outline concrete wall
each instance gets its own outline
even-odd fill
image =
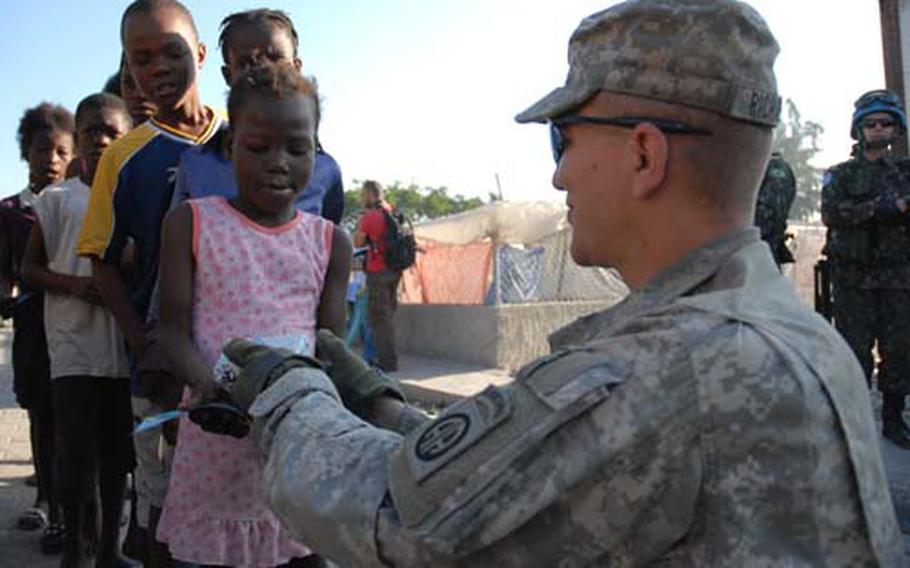
[[[580,317],[608,307],[612,302],[570,302],[482,306],[415,304],[400,305],[396,315],[396,339],[400,351],[426,357],[438,358],[512,370],[533,359],[549,352],[546,338],[550,333]]]
[[[494,308],[486,306],[431,304],[403,304],[398,307],[395,318],[397,347],[399,351],[424,357],[444,359],[469,363],[485,364],[496,359],[497,326]]]

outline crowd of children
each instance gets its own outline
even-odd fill
[[[30,418],[38,494],[34,508],[21,514],[23,530],[43,529],[40,546],[48,554],[61,552],[61,566],[129,566],[118,542],[128,474],[134,488],[128,553],[148,566],[321,566],[325,562],[291,538],[265,504],[258,489],[259,463],[250,439],[210,435],[186,416],[133,436],[134,423],[172,409],[198,408],[228,398],[226,385],[217,381],[218,353],[228,339],[243,336],[312,354],[317,326],[343,333],[352,249],[348,234],[337,227],[344,205],[339,165],[318,144],[319,100],[315,80],[303,76],[296,30],[286,13],[263,8],[230,15],[221,24],[222,73],[230,88],[227,119],[201,101],[197,78],[207,55],[190,12],[178,0],[136,0],[127,7],[121,20],[122,66],[100,92],[82,99],[74,117],[64,108],[44,103],[25,112],[18,134],[23,158],[29,165],[29,186],[19,194],[0,202],[0,314],[13,318],[15,391]]]

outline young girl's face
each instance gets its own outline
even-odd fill
[[[287,64],[292,65],[300,71],[301,61],[297,56],[292,37],[289,30],[276,24],[264,23],[266,24],[240,24],[231,35],[229,43],[224,46],[225,56],[225,64],[222,68],[222,73],[229,87],[234,79],[244,72],[254,67],[269,66],[275,67]]]
[[[314,103],[311,97],[299,95],[281,99],[260,95],[252,95],[231,123],[231,151],[239,192],[239,203],[243,209],[265,219],[282,219],[292,214],[294,200],[307,184],[312,171],[314,159]]]
[[[55,129],[36,132],[33,136],[28,150],[27,157],[29,169],[29,180],[35,191],[39,191],[48,185],[61,181],[74,154],[74,138],[72,132]]]

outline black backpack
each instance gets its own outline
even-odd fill
[[[399,272],[406,270],[415,264],[417,251],[417,246],[411,221],[401,213],[396,211],[390,211],[381,207],[386,221],[385,242],[385,251],[384,260],[389,269]]]

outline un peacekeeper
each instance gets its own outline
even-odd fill
[[[790,210],[796,195],[796,179],[791,167],[778,152],[773,152],[766,168],[765,173],[759,188],[755,214],[755,225],[759,228],[761,239],[768,243],[777,266],[794,262],[794,258],[786,243],[787,239],[787,222]]]
[[[851,134],[858,142],[853,158],[830,169],[825,174],[822,193],[822,218],[828,229],[824,253],[829,260],[835,325],[850,345],[860,362],[867,380],[871,383],[874,368],[872,350],[876,343],[880,359],[877,375],[877,387],[883,394],[882,416],[883,435],[901,448],[910,449],[910,431],[902,417],[910,384],[910,216],[907,211],[910,200],[910,160],[891,155],[891,146],[906,130],[907,124],[902,102],[896,92],[877,90],[865,94],[856,101],[852,122]]]
[[[570,566],[899,566],[902,562],[900,540],[861,369],[843,339],[796,296],[752,226],[757,191],[780,107],[772,65],[779,48],[761,16],[746,4],[731,0],[630,0],[584,19],[570,40],[568,81],[516,117],[519,122],[549,122],[557,165],[553,184],[566,195],[573,232],[571,252],[578,264],[617,268],[633,291],[615,307],[580,320],[551,336],[552,354],[524,366],[510,386],[489,389],[449,408],[429,422],[401,401],[392,386],[324,331],[319,333],[318,350],[329,366],[327,375],[306,360],[236,339],[225,350],[243,368],[235,396],[239,406],[248,407],[264,466],[263,489],[276,514],[304,543],[343,566],[565,567]]]

